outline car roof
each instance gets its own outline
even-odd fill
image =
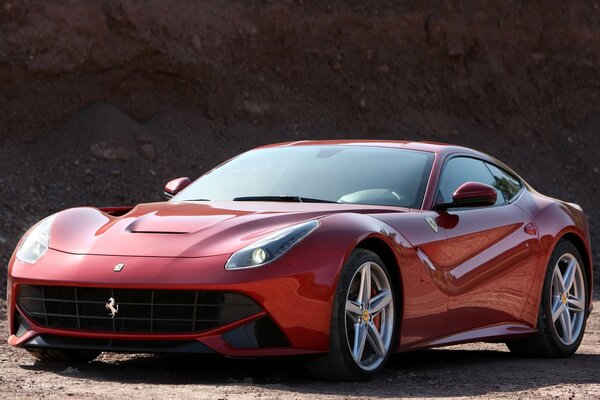
[[[458,153],[478,156],[488,159],[493,158],[484,153],[465,147],[433,141],[410,141],[388,140],[304,140],[302,141],[286,142],[267,145],[261,147],[277,147],[333,145],[361,146],[370,147],[401,148],[431,152],[444,158],[446,155]]]
[[[447,156],[454,155],[460,155],[473,156],[493,163],[514,175],[520,179],[530,188],[530,186],[517,173],[504,163],[496,158],[483,152],[466,147],[446,143],[431,141],[406,141],[394,140],[336,139],[334,140],[306,140],[271,144],[259,147],[260,148],[300,146],[317,146],[334,145],[355,146],[372,147],[399,148],[430,152],[436,155],[437,162],[442,162]]]

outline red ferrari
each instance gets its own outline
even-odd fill
[[[192,182],[187,177],[171,181],[164,189],[170,201],[111,208],[78,207],[45,218],[28,231],[17,246],[8,268],[8,307],[11,345],[23,347],[40,360],[90,361],[103,351],[124,352],[215,353],[231,357],[310,355],[309,368],[319,378],[339,380],[367,379],[382,369],[390,354],[472,341],[505,342],[511,351],[522,356],[563,357],[573,354],[581,343],[591,306],[592,266],[587,219],[578,205],[550,198],[536,192],[507,166],[492,157],[467,148],[433,143],[389,141],[306,141],[260,147],[232,159]]]

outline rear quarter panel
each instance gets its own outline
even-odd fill
[[[546,272],[550,258],[555,247],[560,240],[568,236],[576,240],[587,272],[588,290],[590,309],[592,304],[591,300],[593,273],[589,235],[589,229],[587,219],[583,211],[578,205],[565,202],[542,195],[534,191],[529,191],[519,203],[520,207],[531,216],[536,226],[540,241],[540,259],[533,285],[522,315],[522,320],[537,321],[538,310]]]

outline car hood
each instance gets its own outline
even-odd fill
[[[205,257],[232,253],[275,230],[301,222],[337,213],[357,213],[366,214],[409,211],[401,208],[342,204],[307,203],[242,202],[174,202],[152,203],[138,205],[124,215],[116,217],[95,208],[87,207],[74,208],[58,213],[51,229],[50,248],[68,253],[104,255],[174,257]]]

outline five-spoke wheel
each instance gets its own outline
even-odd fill
[[[379,264],[368,261],[361,265],[354,275],[346,301],[346,331],[348,344],[355,362],[363,369],[370,370],[377,368],[384,360],[389,350],[392,337],[394,318],[394,310],[392,290],[386,274]]]
[[[580,254],[575,246],[570,241],[560,241],[554,250],[547,268],[539,311],[537,326],[539,333],[525,339],[507,342],[509,349],[519,355],[531,357],[565,357],[575,353],[583,337],[588,309],[589,297],[586,272]]]
[[[575,256],[569,253],[563,254],[555,265],[552,278],[552,304],[551,313],[554,328],[559,340],[566,345],[572,345],[579,337],[584,324],[585,316],[586,292],[583,272],[580,265]]]
[[[313,358],[308,368],[318,377],[331,380],[366,380],[382,369],[394,345],[394,338],[396,326],[395,299],[394,287],[384,263],[375,253],[364,249],[354,249],[341,273],[334,300],[330,334],[330,353]]]

